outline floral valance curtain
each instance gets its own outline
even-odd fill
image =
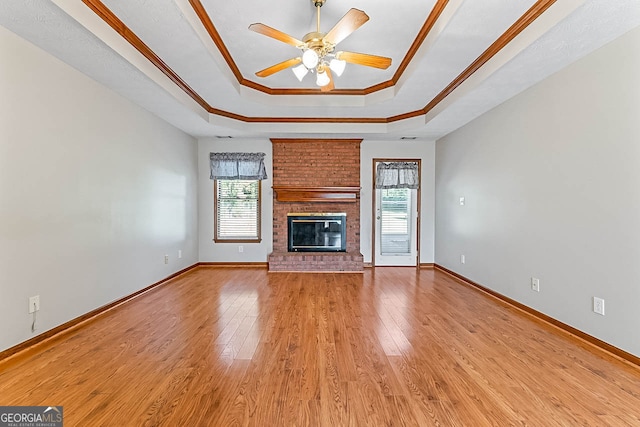
[[[417,162],[390,162],[388,163],[382,162],[377,164],[375,188],[378,189],[390,189],[403,188],[416,189],[419,187],[418,166]]]
[[[218,179],[231,180],[262,180],[267,179],[266,170],[264,163],[265,153],[210,153],[210,158],[211,172],[210,179],[214,180]]]

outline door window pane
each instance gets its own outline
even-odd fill
[[[409,189],[383,189],[379,191],[381,196],[380,213],[380,249],[382,255],[409,254],[411,249],[410,229],[411,225],[411,198]]]

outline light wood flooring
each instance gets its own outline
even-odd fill
[[[144,295],[55,340],[31,354],[13,357],[0,364],[0,405],[64,405],[65,426],[497,426],[520,425],[541,426],[640,426],[640,370],[456,281],[440,271],[405,268],[379,268],[360,274],[317,274],[271,273],[259,268],[198,268]]]

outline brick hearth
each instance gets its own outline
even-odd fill
[[[273,212],[273,250],[268,259],[270,271],[363,271],[363,257],[360,251],[360,204],[359,193],[355,198],[348,200],[313,201],[295,200],[283,202],[278,200],[277,191],[274,191]],[[273,188],[293,187],[300,188],[343,187],[360,187],[360,140],[312,140],[290,139],[272,139],[273,147]],[[347,215],[346,252],[333,253],[325,252],[287,252],[287,213],[324,213],[345,212]]]

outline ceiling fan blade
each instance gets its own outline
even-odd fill
[[[343,40],[369,20],[369,16],[364,12],[357,9],[353,8],[348,11],[332,29],[328,32],[324,38],[324,40],[335,45]]]
[[[346,52],[342,51],[336,53],[336,59],[343,60],[349,63],[366,66],[373,67],[381,69],[386,69],[390,66],[392,61],[391,58],[360,53],[350,52]]]
[[[266,25],[259,23],[254,23],[249,26],[249,30],[253,31],[258,33],[275,39],[293,46],[298,47],[305,45],[303,44],[305,43],[287,34]]]
[[[267,77],[278,72],[296,65],[301,63],[302,59],[299,57],[293,58],[274,65],[262,70],[255,73],[258,77]]]
[[[330,69],[327,67],[325,70],[329,78],[329,83],[326,85],[321,87],[321,92],[327,92],[333,90],[335,87],[334,80]]]

